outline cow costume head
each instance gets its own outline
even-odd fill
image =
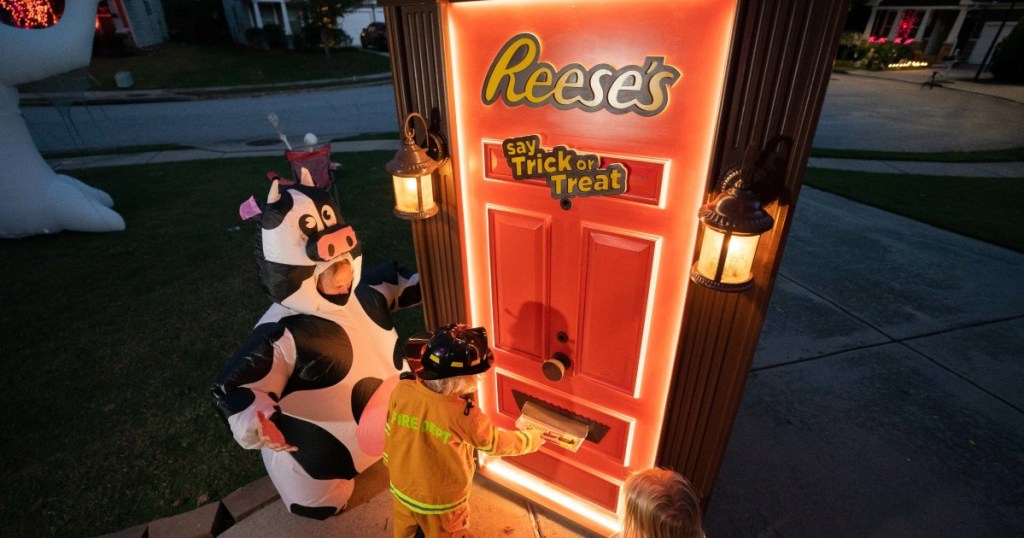
[[[345,223],[337,206],[327,192],[315,186],[307,170],[303,169],[300,184],[282,185],[280,178],[273,181],[265,204],[260,205],[256,240],[258,270],[263,288],[273,300],[297,312],[310,313],[336,310],[346,305],[359,280],[362,260],[361,249],[353,229]]]

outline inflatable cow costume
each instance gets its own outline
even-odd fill
[[[420,303],[418,275],[393,262],[363,272],[361,245],[326,192],[315,187],[304,169],[301,184],[285,186],[274,180],[266,204],[255,204],[252,199],[241,207],[242,216],[258,218],[257,247],[259,273],[264,289],[275,301],[219,375],[212,389],[218,410],[243,448],[260,449],[271,479],[291,513],[321,520],[343,510],[354,488],[352,478],[378,460],[383,449],[386,406],[403,364],[390,311]]]

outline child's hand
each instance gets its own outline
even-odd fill
[[[535,450],[540,448],[547,440],[546,436],[544,431],[535,429],[529,429],[527,430],[521,430],[528,434],[532,438],[531,443]]]
[[[298,450],[297,447],[287,444],[283,434],[274,423],[270,421],[262,411],[257,411],[258,424],[257,425],[257,434],[259,438],[264,444],[265,447],[275,451],[281,451],[294,452]]]

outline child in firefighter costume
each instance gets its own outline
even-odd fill
[[[394,534],[395,538],[412,538],[420,528],[427,538],[462,537],[468,532],[469,496],[475,471],[474,458],[476,449],[493,456],[519,455],[535,451],[544,443],[540,430],[510,431],[499,429],[473,404],[472,398],[481,374],[490,368],[493,358],[483,327],[471,328],[464,325],[448,325],[435,331],[412,359],[420,358],[421,367],[413,377],[406,373],[392,393],[388,408],[384,460],[389,469],[393,506]],[[410,348],[423,339],[424,335],[410,337]]]
[[[287,508],[294,514],[321,520],[342,511],[351,495],[354,477],[379,459],[383,450],[386,403],[404,365],[390,311],[420,303],[418,275],[394,262],[363,271],[361,245],[326,191],[316,188],[304,169],[301,183],[285,186],[274,180],[265,204],[257,204],[251,199],[239,209],[244,218],[255,217],[259,223],[256,237],[258,270],[263,288],[275,301],[218,376],[211,388],[219,414],[224,418],[237,442],[245,449],[260,449],[267,471]]]

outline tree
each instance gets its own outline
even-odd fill
[[[1016,24],[1016,25],[1009,35],[999,44],[993,56],[991,69],[995,79],[1002,82],[1019,83],[1024,82],[1024,18]]]
[[[303,34],[307,39],[314,40],[322,47],[325,53],[325,57],[329,57],[330,48],[341,45],[347,41],[344,32],[338,28],[338,19],[362,4],[362,0],[303,0],[299,5],[304,23]]]

